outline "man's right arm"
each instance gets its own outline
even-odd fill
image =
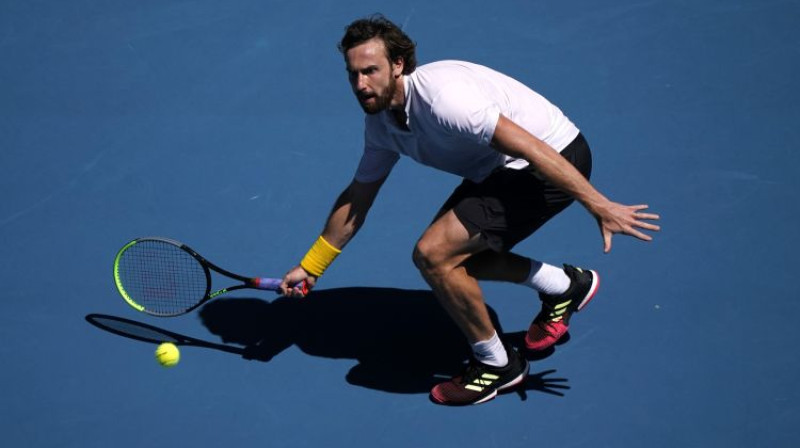
[[[340,251],[354,237],[365,221],[366,216],[387,176],[376,181],[365,183],[354,181],[339,195],[327,220],[322,233],[321,238],[334,249]],[[280,292],[289,296],[303,296],[299,292],[292,290],[289,286],[305,281],[309,289],[313,288],[318,277],[305,270],[302,266],[298,265],[289,271],[284,277]]]
[[[377,181],[368,183],[362,183],[354,180],[338,197],[328,218],[325,226],[322,235],[330,244],[341,250],[355,235],[363,224],[367,214],[386,178],[385,177]]]

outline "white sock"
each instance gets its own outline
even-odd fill
[[[508,356],[505,348],[496,332],[495,332],[490,340],[481,341],[471,344],[475,358],[482,363],[496,367],[502,367],[508,364]]]
[[[531,270],[529,276],[522,284],[532,288],[542,293],[549,295],[557,295],[565,293],[571,284],[571,280],[566,274],[563,269],[531,259]]]

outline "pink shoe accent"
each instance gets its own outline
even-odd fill
[[[569,327],[563,319],[557,322],[545,321],[534,321],[529,328],[525,338],[525,344],[527,349],[535,351],[539,351],[544,350],[555,344],[563,335],[567,333]]]

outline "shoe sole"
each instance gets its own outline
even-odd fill
[[[593,270],[589,270],[592,274],[592,284],[587,294],[577,307],[576,312],[580,311],[592,300],[596,293],[599,287],[600,282],[600,278],[597,272]]]
[[[493,399],[497,396],[499,392],[512,388],[522,383],[524,379],[528,377],[529,371],[529,364],[526,360],[525,369],[519,376],[515,378],[511,381],[501,386],[496,389],[491,393],[485,397],[479,400],[472,403],[472,405],[475,405],[487,402]]]

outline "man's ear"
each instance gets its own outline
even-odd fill
[[[395,78],[396,78],[402,75],[404,68],[405,64],[404,63],[404,59],[401,57],[397,57],[392,63],[392,73]]]

